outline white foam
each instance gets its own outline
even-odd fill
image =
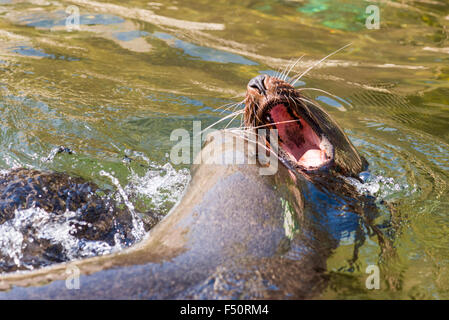
[[[183,194],[183,192],[190,180],[190,175],[189,170],[185,169],[175,170],[169,162],[162,166],[151,165],[153,169],[146,172],[144,176],[141,177],[132,171],[129,184],[125,189],[126,193],[150,198],[155,210],[163,210],[167,200],[171,203],[176,203]]]
[[[393,178],[389,177],[385,177],[381,175],[367,174],[366,171],[362,177],[361,177],[364,182],[361,182],[356,179],[348,177],[346,179],[348,182],[355,186],[359,193],[370,195],[383,199],[387,198],[395,194],[405,192],[406,195],[409,196],[414,192],[407,183],[403,182],[398,182]]]

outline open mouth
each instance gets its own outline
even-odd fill
[[[308,170],[315,170],[323,167],[330,163],[333,157],[333,147],[323,135],[319,135],[306,121],[283,103],[275,104],[267,113],[266,111],[264,119],[273,124],[278,131],[280,152],[280,155],[288,158],[288,160],[296,166]]]

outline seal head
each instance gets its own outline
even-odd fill
[[[278,129],[279,146],[278,151],[280,159],[290,170],[308,174],[325,170],[333,170],[346,176],[357,176],[359,172],[363,171],[367,162],[362,158],[343,131],[333,119],[314,101],[304,96],[300,91],[287,82],[277,78],[266,75],[259,75],[249,81],[245,100],[244,121],[246,127],[269,129]],[[271,141],[267,141],[268,146]]]

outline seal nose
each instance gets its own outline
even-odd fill
[[[260,94],[266,95],[266,88],[264,84],[265,76],[266,75],[260,75],[251,79],[248,84],[248,87],[250,87],[258,90]]]

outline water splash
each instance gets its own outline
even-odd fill
[[[185,189],[191,178],[189,170],[185,169],[175,170],[170,163],[166,163],[164,166],[151,165],[152,169],[147,171],[144,176],[140,176],[131,170],[130,182],[125,189],[126,194],[132,195],[136,197],[143,197],[151,199],[151,204],[154,210],[165,213],[181,198]]]
[[[141,240],[145,234],[145,230],[143,222],[140,218],[136,213],[134,206],[129,199],[127,194],[120,184],[117,178],[111,174],[102,170],[101,170],[99,175],[108,177],[111,181],[116,187],[124,203],[130,212],[132,216],[132,220],[133,228],[132,233],[135,239]]]
[[[73,236],[77,225],[73,223],[77,213],[71,211],[67,211],[61,215],[50,214],[41,208],[30,208],[23,210],[16,210],[14,218],[7,221],[0,225],[0,269],[6,270],[27,269],[31,270],[38,266],[45,266],[53,263],[51,255],[55,247],[59,251],[57,261],[64,261],[107,254],[121,250],[127,246],[120,239],[116,239],[115,244],[111,245],[104,241],[91,241]]]
[[[377,175],[366,171],[360,173],[359,177],[362,181],[349,177],[345,178],[349,183],[356,187],[359,193],[367,195],[376,197],[380,199],[384,200],[393,196],[398,196],[399,194],[402,196],[409,196],[415,192],[415,188],[411,188],[409,184],[403,181],[398,181],[391,177],[385,177],[381,174]]]

